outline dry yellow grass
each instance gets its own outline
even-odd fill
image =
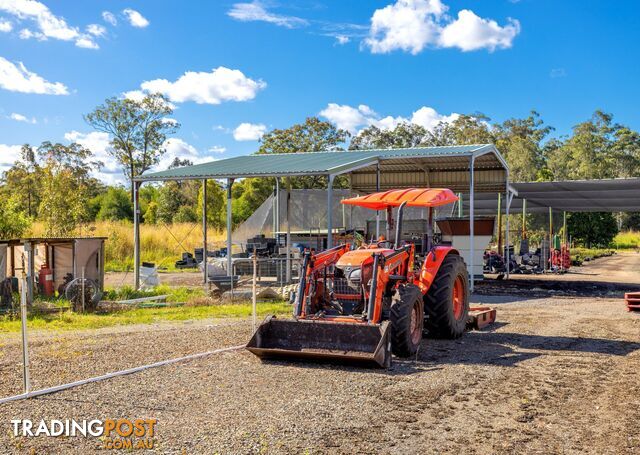
[[[142,224],[140,229],[141,237],[141,257],[142,261],[154,262],[156,265],[172,269],[176,260],[180,258],[182,251],[188,251],[193,253],[194,248],[202,247],[202,230],[201,225],[188,223],[178,223],[170,225],[148,225]],[[131,222],[104,222],[92,223],[81,228],[77,234],[84,236],[108,237],[105,247],[107,271],[133,270],[133,226]],[[208,230],[209,248],[223,246],[226,236],[225,232]],[[44,232],[44,226],[40,223],[35,223],[27,235],[34,236],[42,236]]]

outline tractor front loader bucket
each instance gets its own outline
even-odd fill
[[[251,352],[262,359],[307,360],[325,360],[335,362],[385,368],[391,366],[391,354],[388,321],[377,324],[307,320],[281,320],[269,315],[258,328],[246,347]]]

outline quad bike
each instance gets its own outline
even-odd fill
[[[475,308],[471,321],[469,317],[469,281],[467,268],[458,251],[447,245],[433,245],[433,208],[457,201],[457,197],[450,189],[404,189],[384,192],[343,200],[341,203],[386,211],[388,235],[390,239],[395,224],[395,238],[393,242],[381,237],[377,242],[354,249],[348,245],[340,245],[319,253],[305,252],[300,280],[294,299],[294,319],[279,319],[271,315],[260,325],[247,345],[247,349],[261,358],[326,359],[384,367],[390,367],[393,354],[399,357],[410,357],[418,352],[424,332],[433,337],[456,338],[462,336],[469,323],[479,328],[495,320],[495,310],[484,307]],[[415,244],[401,241],[403,213],[406,206],[428,208],[428,233],[424,251],[417,253]],[[391,213],[394,206],[398,209],[396,223]]]

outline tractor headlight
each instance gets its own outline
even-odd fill
[[[358,284],[361,282],[361,270],[360,268],[356,268],[349,273],[348,278],[349,281]]]

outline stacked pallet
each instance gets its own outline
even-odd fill
[[[636,311],[640,312],[640,292],[634,292],[630,293],[625,293],[625,301],[629,312],[630,311]]]

